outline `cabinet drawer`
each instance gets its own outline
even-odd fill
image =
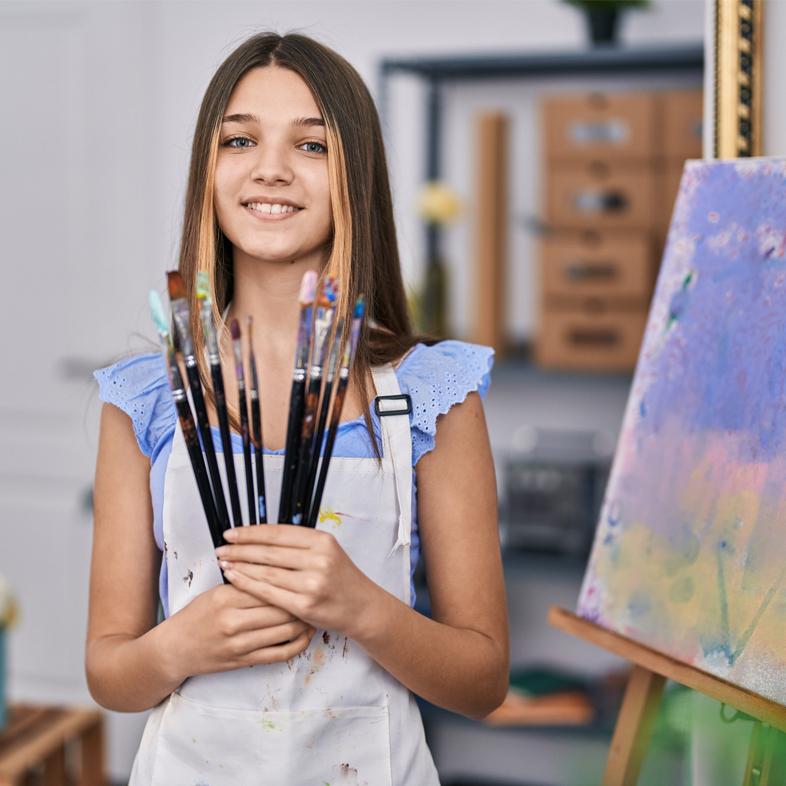
[[[650,160],[655,152],[656,143],[654,131],[655,109],[655,95],[591,92],[584,94],[551,97],[543,101],[543,136],[546,157],[554,161],[563,160],[584,160],[598,156],[639,160]]]
[[[647,320],[647,311],[643,309],[624,311],[608,311],[593,313],[580,309],[566,309],[548,306],[542,312],[537,341],[536,356],[540,365],[551,368],[608,371],[620,371],[631,370],[635,367]]]
[[[549,239],[543,242],[541,250],[541,280],[543,293],[547,297],[559,298],[583,296],[635,299],[641,301],[647,301],[651,295],[654,278],[653,254],[650,239],[642,234],[622,237],[594,236],[595,240],[573,239]]]
[[[654,177],[650,166],[612,166],[605,162],[596,161],[584,166],[556,166],[547,173],[546,190],[546,222],[556,227],[584,229],[639,229],[648,230],[657,224],[657,217],[653,216],[654,196]]]
[[[688,158],[701,158],[703,146],[703,95],[701,90],[681,90],[677,91],[663,92],[659,95],[660,108],[659,114],[663,123],[662,153],[667,158],[681,162]]]

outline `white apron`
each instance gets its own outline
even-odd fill
[[[317,631],[307,650],[289,661],[189,677],[150,713],[133,766],[130,786],[439,786],[438,775],[426,743],[419,711],[411,692],[376,663],[353,641],[332,631]],[[412,479],[411,438],[408,415],[381,416],[384,457],[380,466],[375,458],[332,458],[318,528],[332,532],[351,559],[368,577],[408,605],[410,600],[410,547]],[[163,519],[170,616],[176,613],[199,594],[223,582],[178,423],[165,477]],[[278,510],[283,456],[264,456],[268,510]],[[379,396],[397,396],[401,391],[391,365],[371,370]],[[235,454],[238,482],[245,482],[242,454]]]

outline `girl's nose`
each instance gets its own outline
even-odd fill
[[[269,184],[290,182],[292,178],[292,171],[283,152],[275,146],[267,146],[259,145],[251,174],[252,179]]]

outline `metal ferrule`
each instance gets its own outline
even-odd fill
[[[208,356],[210,365],[215,366],[219,364],[220,360],[216,330],[213,321],[212,306],[210,301],[206,299],[201,302],[200,309],[200,313]]]
[[[188,305],[185,299],[177,299],[172,304],[172,311],[183,356],[187,365],[193,365],[197,362],[194,356],[194,348],[189,323],[189,312]]]

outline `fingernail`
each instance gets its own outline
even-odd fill
[[[221,556],[225,555],[228,550],[225,546],[222,546],[215,549],[215,551],[216,555],[220,557]]]
[[[222,568],[223,569],[227,570],[231,570],[232,567],[232,563],[224,560],[220,560],[219,563]]]
[[[237,535],[234,528],[229,528],[231,529],[226,530],[223,534],[225,540],[229,540],[231,541],[235,539]]]

